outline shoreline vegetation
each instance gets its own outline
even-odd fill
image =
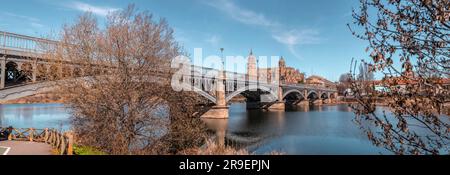
[[[67,99],[64,99],[63,95],[52,92],[45,92],[47,93],[42,93],[29,96],[13,100],[7,101],[1,104],[40,104],[61,103],[65,103]],[[321,104],[324,105],[334,105],[351,104],[355,104],[359,103],[355,100],[357,99],[349,98],[344,98],[346,99],[342,99],[332,102],[334,103],[328,104]],[[230,101],[232,103],[245,103],[245,97],[241,96],[237,96]],[[446,103],[444,104],[443,105],[443,110],[442,110],[444,114],[450,114],[450,103]],[[388,104],[381,99],[380,102],[379,102],[374,103],[378,106],[388,106]]]
[[[63,95],[52,92],[45,92],[47,93],[42,93],[29,96],[13,100],[9,100],[1,104],[38,104],[59,103],[65,103],[67,99],[64,99]],[[340,100],[332,102],[334,103],[328,104],[321,104],[324,105],[330,105],[349,104],[354,104],[358,102],[354,100],[356,99],[349,98],[348,98]],[[245,103],[247,99],[243,96],[238,96],[229,101],[232,103]],[[386,104],[382,102],[376,104],[380,106],[385,106]]]
[[[212,139],[208,139],[202,147],[198,147],[187,149],[181,151],[176,155],[251,155],[254,153],[249,152],[247,148],[236,148],[229,146],[222,146],[218,144],[213,140]],[[78,145],[74,145],[74,155],[108,155],[107,153],[100,150],[96,148],[90,146]],[[268,155],[284,155],[285,153],[278,151],[274,151],[276,150],[266,153]]]

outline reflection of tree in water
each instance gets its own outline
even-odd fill
[[[21,118],[22,118],[26,121],[31,121],[33,120],[34,112],[35,111],[37,111],[33,108],[19,108],[20,110],[20,114]]]

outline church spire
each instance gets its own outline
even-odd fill
[[[251,48],[250,53],[249,57],[248,55],[247,69],[247,73],[249,77],[249,80],[254,81],[256,81],[257,75],[257,62],[256,58],[253,54],[253,50]]]
[[[286,67],[286,63],[283,57],[284,56],[281,56],[279,62],[279,67],[282,68],[282,67]]]

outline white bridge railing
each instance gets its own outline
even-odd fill
[[[41,38],[33,37],[22,35],[7,32],[3,31],[0,31],[0,51],[5,52],[5,50],[9,50],[22,52],[37,53],[44,53],[46,48],[50,45],[56,43],[56,41],[49,40]]]

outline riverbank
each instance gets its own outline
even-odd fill
[[[60,95],[55,93],[51,93],[49,92],[47,93],[36,94],[34,95],[25,97],[13,100],[10,100],[3,103],[1,104],[34,104],[38,103],[42,104],[57,103],[64,103],[67,101]]]

